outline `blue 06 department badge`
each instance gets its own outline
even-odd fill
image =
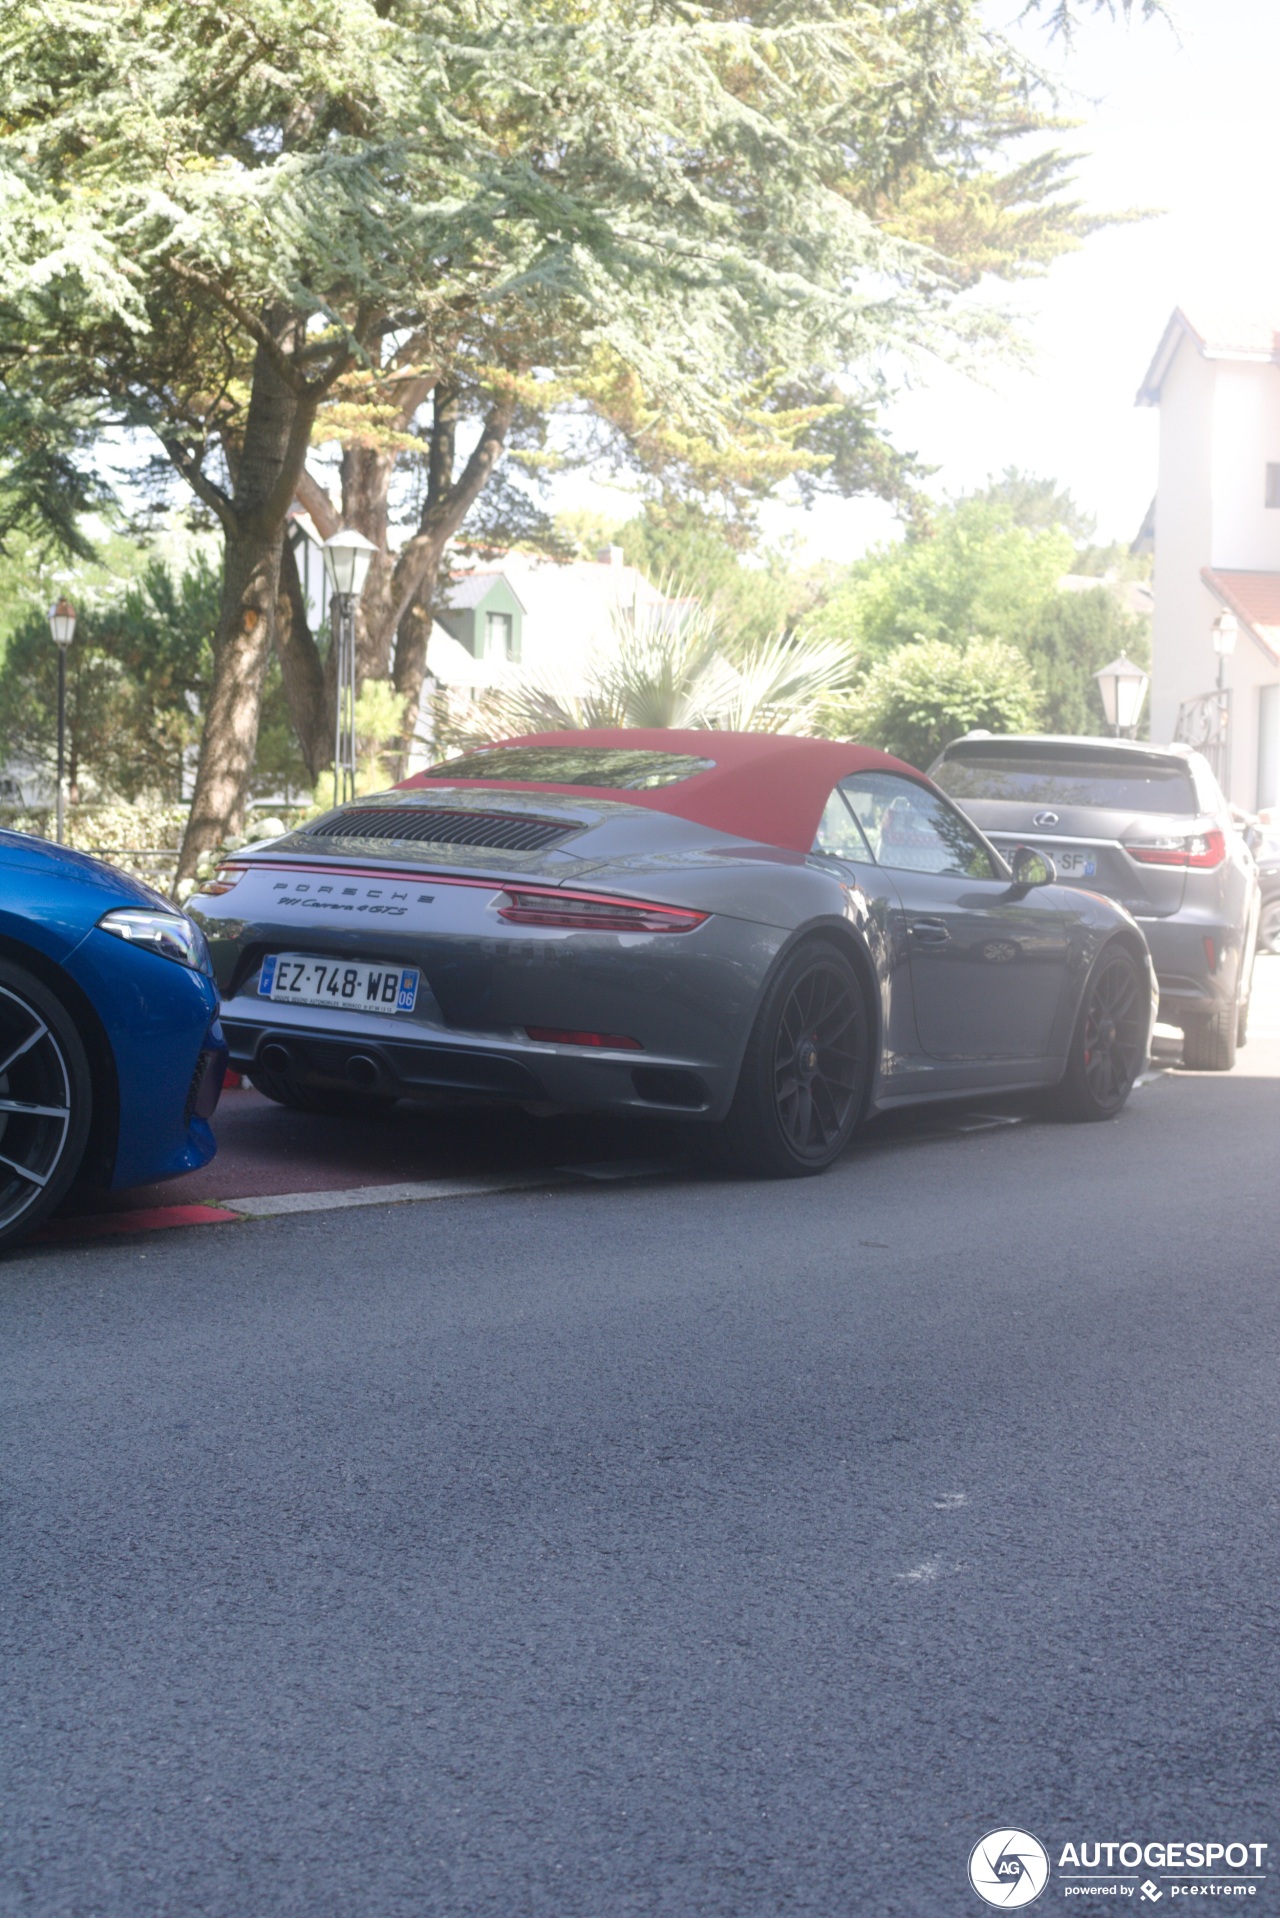
[[[1011,1911],[1031,1904],[1044,1890],[1049,1874],[1049,1859],[1044,1847],[1033,1835],[1016,1828],[1001,1828],[990,1832],[975,1845],[969,1857],[968,1870],[971,1887],[989,1906]]]

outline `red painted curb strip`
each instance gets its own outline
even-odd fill
[[[193,1225],[201,1225],[240,1221],[241,1214],[216,1206],[197,1204],[55,1219],[31,1235],[32,1243],[69,1240]]]

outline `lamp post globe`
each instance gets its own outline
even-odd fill
[[[76,627],[77,616],[75,607],[66,597],[62,595],[50,610],[48,619],[51,635],[55,644],[64,649],[69,646],[73,639]]]
[[[55,836],[58,844],[64,843],[65,809],[64,788],[66,715],[66,653],[74,638],[77,614],[73,605],[65,596],[61,596],[49,611],[48,620],[51,636],[58,650],[57,743],[57,761],[55,811]]]
[[[1226,611],[1219,613],[1215,619],[1211,630],[1213,647],[1220,660],[1230,657],[1234,652],[1238,638],[1239,622],[1235,615]]]
[[[322,549],[326,571],[333,591],[338,597],[358,600],[362,594],[371,561],[378,548],[355,529],[342,528],[323,543]]]
[[[1149,675],[1123,653],[1095,673],[1107,723],[1117,737],[1135,732],[1149,684]]]

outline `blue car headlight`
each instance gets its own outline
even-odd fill
[[[154,910],[130,907],[110,910],[98,922],[99,929],[212,978],[213,968],[209,948],[203,933],[186,915],[170,910]]]

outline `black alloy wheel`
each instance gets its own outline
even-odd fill
[[[92,1080],[86,1054],[71,1019],[57,998],[26,970],[0,960],[0,1251],[18,1242],[54,1210],[74,1180],[84,1154],[92,1110]]]
[[[1084,1122],[1114,1118],[1125,1104],[1142,1067],[1149,1012],[1145,982],[1138,962],[1126,948],[1113,945],[1105,950],[1088,981],[1075,1028],[1066,1071],[1050,1102],[1060,1116]]]
[[[779,1177],[804,1176],[822,1171],[837,1157],[851,1137],[864,1109],[869,1069],[869,1024],[862,987],[851,963],[838,948],[822,939],[803,943],[785,963],[766,994],[747,1049],[733,1106],[723,1129],[723,1145],[736,1166],[759,1175]]]

